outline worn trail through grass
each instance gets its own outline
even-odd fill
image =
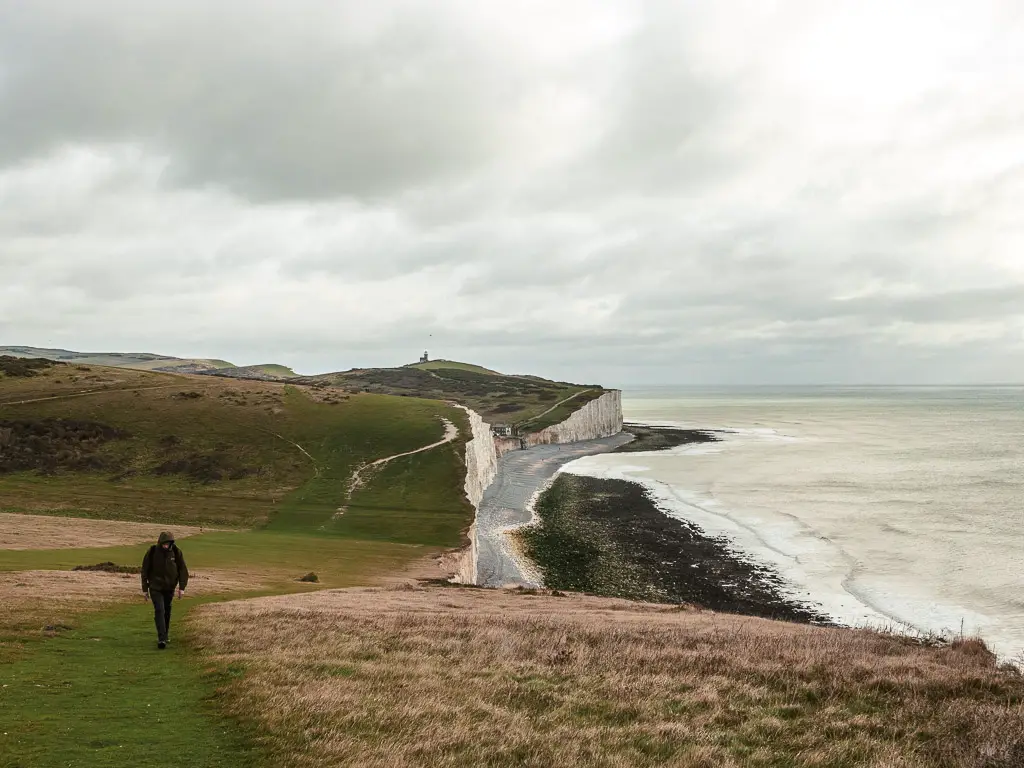
[[[460,435],[458,428],[448,419],[442,418],[445,430],[443,437],[439,440],[415,449],[377,459],[373,461],[358,467],[353,473],[349,481],[346,491],[346,502],[350,502],[354,493],[362,487],[367,481],[370,473],[397,459],[425,452],[451,442]],[[338,508],[338,514],[342,514],[346,511],[347,505]]]

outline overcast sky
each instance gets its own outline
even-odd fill
[[[423,352],[521,372],[628,387],[648,383],[918,383],[1024,381],[1024,5],[1018,1],[598,2],[280,1],[0,0],[0,343],[226,358],[240,364],[276,361],[307,373],[410,362]]]

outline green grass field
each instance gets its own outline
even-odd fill
[[[118,519],[249,527],[270,522],[277,527],[294,528],[291,519],[312,516],[321,522],[342,503],[345,480],[359,464],[413,449],[438,439],[443,433],[441,417],[465,425],[464,412],[437,401],[366,394],[354,395],[334,405],[315,402],[298,389],[270,383],[97,368],[82,372],[77,366],[61,366],[29,379],[0,379],[0,420],[77,419],[111,426],[131,436],[106,443],[95,452],[107,468],[91,472],[64,471],[58,460],[52,471],[0,471],[0,510]],[[208,478],[212,471],[217,481],[197,482],[196,476]],[[32,400],[19,406],[4,403]]]
[[[230,768],[254,765],[249,736],[238,724],[222,718],[216,711],[216,674],[197,667],[186,648],[174,643],[157,657],[153,650],[150,608],[140,601],[136,606],[93,614],[76,629],[50,638],[23,659],[0,666],[0,768],[40,768],[82,766],[120,768],[127,766],[185,765],[195,768]],[[187,606],[175,607],[172,625],[186,620]]]
[[[447,369],[468,371],[488,375],[503,375],[495,371],[478,365],[447,360],[435,360],[422,363],[417,363],[409,365],[408,367],[415,368],[422,370],[442,370]]]
[[[604,394],[605,390],[597,385],[581,385],[551,381],[537,377],[509,376],[470,364],[435,361],[396,368],[365,369],[295,378],[295,383],[312,387],[336,386],[353,392],[378,393],[458,402],[476,411],[489,423],[501,423],[522,427],[522,431],[538,431],[561,421],[588,401]]]
[[[254,366],[248,366],[251,368],[255,368],[265,373],[283,378],[288,378],[297,376],[294,370],[286,366],[278,364],[261,364]]]
[[[107,426],[123,436],[103,442],[79,443],[48,427],[43,438],[26,437],[20,454],[0,442],[0,456],[40,466],[0,472],[0,511],[194,525],[224,528],[180,541],[193,574],[216,569],[252,575],[253,589],[274,593],[309,590],[296,579],[313,570],[320,578],[319,588],[368,584],[429,554],[459,545],[473,513],[462,492],[466,416],[460,409],[439,401],[371,394],[352,395],[333,404],[314,401],[299,389],[268,383],[77,366],[58,366],[28,378],[0,378],[0,431],[66,419]],[[0,768],[66,766],[164,766],[168,761],[193,766],[258,765],[246,734],[216,711],[216,689],[232,671],[204,669],[194,662],[182,637],[191,600],[176,601],[171,651],[157,652],[150,608],[139,599],[134,603],[69,613],[58,633],[45,633],[11,605],[0,608]],[[0,571],[60,570],[106,561],[137,566],[148,545],[91,548],[0,551]],[[436,442],[443,434],[443,417],[463,430],[454,442],[383,465],[349,500],[346,484],[360,465]],[[85,458],[89,470],[68,468]]]

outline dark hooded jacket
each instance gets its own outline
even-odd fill
[[[173,543],[174,539],[172,533],[164,531],[160,534],[157,545],[152,546],[148,551],[143,560],[141,573],[142,587],[143,591],[155,590],[160,591],[171,591],[178,587],[185,589],[188,583],[189,575],[183,554],[179,548]],[[162,544],[167,541],[172,542],[170,548],[164,551]]]

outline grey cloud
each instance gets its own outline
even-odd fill
[[[898,68],[864,90],[861,67],[810,73],[796,54],[832,7],[635,2],[491,5],[469,2],[309,2],[296,9],[265,2],[146,4],[109,0],[78,4],[0,0],[0,335],[14,343],[93,348],[132,348],[260,362],[275,358],[307,371],[404,362],[422,352],[473,359],[500,369],[623,384],[651,382],[913,381],[1024,378],[1024,270],[1021,266],[1024,116],[1013,106],[1024,99],[1013,36],[958,54],[974,73],[965,85],[945,60],[920,66],[921,87]]]
[[[831,304],[833,316],[854,315],[869,316],[887,320],[897,320],[926,323],[942,322],[946,323],[970,320],[984,320],[1009,316],[1024,316],[1024,285],[1007,285],[1007,286],[958,290],[919,296],[894,297],[890,296],[869,296]]]
[[[407,3],[383,15],[374,31],[332,38],[324,29],[356,27],[368,6],[361,3],[306,3],[301,14],[281,5],[241,2],[150,5],[108,0],[72,10],[64,3],[0,4],[0,69],[3,73],[0,118],[0,155],[11,162],[73,142],[148,141],[171,157],[167,180],[180,185],[219,183],[253,199],[347,196],[372,197],[466,171],[488,161],[505,106],[516,95],[516,75],[474,41],[443,25],[427,7]]]

